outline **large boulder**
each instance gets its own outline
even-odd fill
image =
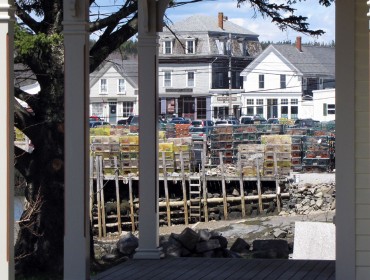
[[[134,254],[135,251],[138,246],[138,238],[134,236],[130,231],[129,233],[128,233],[120,238],[117,243],[116,246],[119,253],[126,256],[130,256]]]

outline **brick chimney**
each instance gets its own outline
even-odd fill
[[[218,15],[218,27],[222,29],[224,29],[223,26],[223,18],[224,20],[223,12],[219,12]]]
[[[302,45],[301,39],[300,35],[299,37],[298,35],[296,38],[296,47],[299,52],[302,52],[302,46],[301,43]]]

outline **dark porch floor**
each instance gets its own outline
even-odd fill
[[[189,279],[193,280],[204,279],[214,280],[235,279],[264,279],[273,280],[277,279],[284,280],[293,279],[297,280],[310,279],[335,279],[335,261],[315,260],[284,260],[278,259],[270,260],[252,259],[214,258],[170,258],[172,259],[150,260],[130,260],[93,277],[94,280],[132,279],[137,279],[144,280],[148,279],[169,280],[178,280]]]

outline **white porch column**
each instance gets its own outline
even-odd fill
[[[2,279],[14,279],[14,125],[13,118],[14,114],[13,107],[14,96],[13,79],[13,26],[14,20],[12,3],[14,2],[10,0],[0,0],[0,93],[0,171],[0,271]]]
[[[89,270],[89,242],[90,238],[89,231],[88,199],[89,193],[88,189],[89,183],[88,177],[89,157],[89,130],[87,123],[89,111],[89,87],[88,56],[89,50],[88,31],[88,1],[80,0],[69,1],[64,0],[64,16],[63,27],[65,54],[65,147],[65,214],[64,259],[64,279],[90,279]]]
[[[167,0],[148,0],[146,1],[139,1],[139,32],[138,41],[139,59],[138,63],[139,87],[139,114],[140,118],[139,131],[139,147],[140,151],[139,174],[140,177],[139,188],[140,209],[139,214],[139,246],[134,257],[138,259],[160,259],[160,254],[158,247],[159,244],[158,215],[158,129],[157,131],[159,111],[158,104],[158,39],[157,32],[162,29],[163,15],[169,1]]]

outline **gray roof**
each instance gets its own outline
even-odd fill
[[[221,32],[237,34],[249,35],[258,36],[257,34],[236,24],[235,24],[228,20],[225,20],[223,24],[224,29],[221,29],[218,25],[218,16],[214,17],[203,15],[194,15],[181,21],[179,21],[170,26],[173,31],[180,32]],[[168,29],[164,27],[164,32],[168,31]]]
[[[310,46],[302,45],[302,52],[299,52],[295,45],[272,45],[270,47],[275,49],[305,76],[316,75],[320,75],[335,76],[335,47],[330,47]]]
[[[138,62],[135,60],[127,60],[117,59],[113,58],[108,60],[104,63],[92,73],[91,72],[90,79],[90,85],[94,85],[107,70],[111,67],[115,67],[116,71],[122,75],[134,88],[138,88]]]

